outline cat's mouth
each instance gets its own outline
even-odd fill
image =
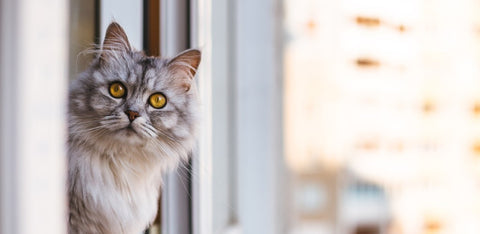
[[[129,124],[126,128],[126,130],[135,132],[137,131],[133,128],[132,124]]]
[[[137,128],[133,125],[129,124],[128,126],[125,126],[116,130],[112,137],[116,140],[126,144],[133,144],[137,145],[142,143],[144,138]]]
[[[139,135],[137,131],[136,131],[132,125],[133,124],[129,124],[128,126],[121,130],[127,131],[126,132],[128,137],[129,136],[133,134],[138,135]]]

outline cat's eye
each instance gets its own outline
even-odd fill
[[[157,109],[163,108],[166,105],[167,101],[165,96],[161,93],[153,93],[149,98],[149,104],[153,107]]]
[[[115,98],[120,98],[124,96],[126,92],[126,89],[124,85],[119,82],[114,82],[116,83],[112,83],[109,88],[110,95]]]

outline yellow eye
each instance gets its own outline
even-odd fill
[[[165,96],[161,93],[154,93],[156,94],[152,94],[149,98],[149,102],[151,106],[158,109],[163,108],[166,104],[167,101]]]
[[[109,88],[109,91],[112,97],[116,98],[120,98],[124,96],[126,92],[126,89],[123,84],[122,84],[118,82],[114,82],[116,83],[111,84]]]

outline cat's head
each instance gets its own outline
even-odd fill
[[[116,23],[111,23],[107,30],[102,49],[97,51],[98,55],[89,68],[71,85],[69,97],[69,121],[70,139],[90,143],[107,144],[109,148],[121,145],[126,147],[150,144],[160,144],[159,147],[193,142],[198,113],[198,103],[196,93],[194,77],[201,59],[201,52],[197,50],[187,50],[170,59],[146,56],[141,52],[133,50],[123,29]]]

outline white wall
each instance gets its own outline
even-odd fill
[[[66,1],[60,0],[2,0],[0,8],[1,13],[0,28],[0,145],[0,232],[5,234],[16,233],[22,234],[45,233],[57,234],[66,233],[66,191],[65,187],[66,169],[66,122],[67,60],[67,33],[68,11]]]

